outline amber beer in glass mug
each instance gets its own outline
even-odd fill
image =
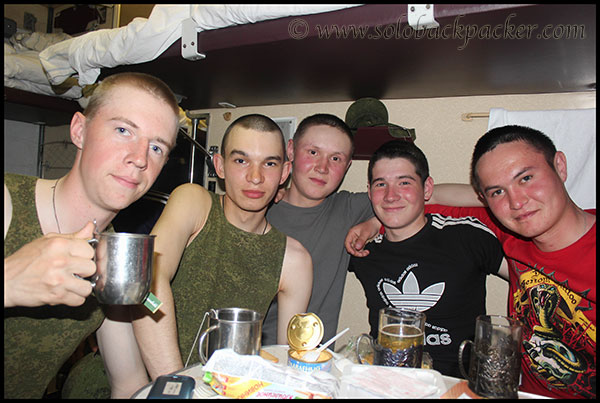
[[[357,340],[357,354],[359,363],[370,362],[366,358],[369,354],[362,355],[360,346],[361,338],[369,339],[369,348],[373,353],[372,363],[376,365],[420,368],[422,364],[424,337],[424,330],[426,317],[424,313],[409,309],[388,307],[381,309],[379,313],[378,336],[377,341],[373,341],[370,335],[362,334]]]
[[[390,366],[404,366],[416,368],[420,368],[422,360],[424,339],[425,314],[421,312],[406,309],[392,308],[384,308],[380,310],[379,320],[378,343],[383,349],[381,358],[383,365]]]

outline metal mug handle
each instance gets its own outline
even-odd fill
[[[91,283],[92,288],[95,288],[96,284],[96,279],[95,277],[96,273],[92,275],[92,276],[88,278],[84,278],[80,276],[77,274],[73,273],[73,277],[74,276],[80,279],[88,281]],[[99,241],[95,238],[93,238],[87,241],[94,249],[95,249]],[[92,260],[95,262],[95,254]]]
[[[464,367],[463,360],[463,351],[467,344],[471,344],[473,347],[474,343],[470,340],[464,340],[460,345],[459,347],[458,354],[459,367],[460,371],[464,378],[465,379],[470,381],[473,382],[473,380],[469,378],[468,374]],[[471,349],[473,348],[472,346]]]
[[[375,351],[373,347],[373,341],[372,337],[368,334],[363,333],[358,336],[358,337],[356,341],[356,353],[357,359],[359,364],[368,364],[368,362],[364,361],[361,355],[360,350],[360,343],[363,338],[368,338],[369,342],[369,344],[371,347],[374,353]]]
[[[199,340],[199,350],[200,360],[203,366],[204,365],[205,365],[208,359],[204,354],[203,352],[203,348],[202,348],[204,340],[209,333],[219,328],[218,324],[216,325],[210,326],[207,330],[203,332]]]
[[[99,244],[99,240],[97,238],[97,234],[95,233],[93,238],[89,240],[88,241],[89,244],[93,246],[95,251],[98,244]],[[96,273],[89,278],[88,279],[91,283],[92,287],[95,288],[96,284],[97,277],[98,271],[96,271]],[[94,253],[93,261],[96,262],[96,256]]]

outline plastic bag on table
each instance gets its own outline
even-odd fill
[[[203,380],[210,385],[212,389],[223,396],[234,398],[333,398],[337,396],[339,383],[335,376],[321,371],[308,374],[295,369],[270,362],[258,356],[237,354],[231,349],[223,349],[215,351],[204,367],[205,373]]]

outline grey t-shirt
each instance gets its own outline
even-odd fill
[[[272,205],[267,212],[267,218],[272,225],[287,235],[299,241],[310,253],[313,265],[313,288],[307,311],[317,314],[324,324],[324,342],[336,334],[346,275],[350,257],[344,246],[345,237],[351,227],[370,218],[374,215],[367,193],[353,193],[346,191],[340,191],[329,196],[317,206],[308,208],[294,206],[284,201]],[[262,345],[277,344],[277,304],[275,300],[271,305],[263,323]]]

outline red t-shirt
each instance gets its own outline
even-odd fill
[[[456,217],[473,216],[485,223],[496,235],[502,244],[509,266],[509,288],[508,309],[509,315],[518,317],[523,323],[522,378],[521,391],[559,398],[596,398],[596,224],[574,244],[555,252],[541,252],[532,241],[515,236],[500,225],[485,207],[452,207],[437,205],[426,205],[425,213],[434,212]],[[596,209],[585,210],[595,215]]]

